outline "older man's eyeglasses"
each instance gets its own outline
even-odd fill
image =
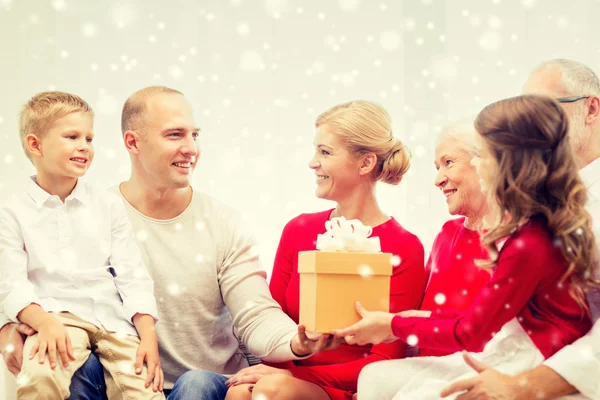
[[[572,103],[578,101],[582,99],[586,99],[590,97],[591,96],[574,96],[570,97],[566,97],[556,98],[556,102],[557,101],[560,103]]]

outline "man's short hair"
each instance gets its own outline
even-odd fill
[[[38,138],[42,138],[56,120],[74,112],[79,112],[88,114],[93,118],[93,111],[90,105],[80,97],[76,95],[64,92],[56,91],[49,91],[39,93],[32,97],[23,107],[20,113],[19,120],[19,134],[22,147],[27,157],[31,160],[31,156],[27,148],[26,141],[26,136],[30,134],[35,134]]]
[[[151,86],[139,90],[130,96],[126,101],[123,107],[121,119],[121,128],[123,136],[128,130],[139,130],[144,124],[145,118],[145,114],[147,107],[147,99],[155,95],[166,93],[184,95],[180,91],[164,86]]]

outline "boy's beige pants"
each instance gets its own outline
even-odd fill
[[[75,361],[69,360],[69,364],[65,369],[57,351],[57,361],[55,369],[51,370],[47,355],[44,364],[39,364],[37,354],[33,359],[29,360],[30,351],[37,340],[38,334],[28,337],[23,350],[23,364],[21,372],[17,378],[17,400],[40,400],[45,399],[52,400],[69,398],[70,394],[69,388],[72,376],[85,362],[93,349],[103,366],[109,400],[150,399],[165,399],[163,393],[152,391],[152,385],[145,389],[145,381],[148,373],[145,363],[141,375],[135,375],[135,366],[136,354],[140,341],[139,337],[108,332],[69,313],[52,313],[65,327],[71,340]]]

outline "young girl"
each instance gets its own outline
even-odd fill
[[[390,290],[390,311],[397,312],[418,307],[422,297],[425,283],[423,246],[417,237],[403,228],[396,220],[382,211],[375,196],[376,183],[380,181],[391,184],[398,184],[409,167],[409,156],[402,142],[392,135],[390,116],[381,106],[367,101],[354,101],[333,107],[319,116],[316,121],[315,154],[309,165],[316,176],[316,197],[337,202],[336,208],[310,214],[303,214],[291,220],[284,228],[275,260],[270,286],[273,297],[296,323],[299,319],[299,292],[298,251],[315,250],[316,235],[324,233],[326,222],[335,217],[358,219],[365,225],[373,227],[372,236],[379,237],[382,251],[393,254],[399,258],[399,264],[394,267]],[[339,349],[315,354],[311,358],[275,368],[262,365],[244,369],[229,382],[234,386],[229,389],[227,399],[262,398],[308,400],[351,399],[356,390],[359,373],[364,366],[377,361],[404,357],[405,344],[399,341],[391,344],[356,346],[343,344]],[[240,383],[254,384],[252,393]]]
[[[587,198],[586,189],[579,177],[567,138],[567,116],[556,102],[548,98],[536,96],[519,96],[491,104],[481,111],[475,122],[477,151],[473,161],[479,175],[482,188],[488,197],[487,231],[482,238],[483,245],[488,249],[491,261],[480,263],[483,268],[493,268],[493,275],[469,309],[462,315],[449,314],[426,318],[395,316],[391,314],[366,311],[357,306],[364,319],[351,327],[335,333],[350,343],[376,343],[397,339],[431,348],[458,352],[445,357],[433,357],[377,363],[364,370],[359,379],[359,399],[388,398],[438,398],[441,389],[451,381],[475,374],[463,363],[460,350],[473,350],[485,346],[479,358],[505,373],[515,374],[535,366],[587,332],[591,325],[582,289],[596,284],[592,272],[598,261],[590,217],[584,209]]]

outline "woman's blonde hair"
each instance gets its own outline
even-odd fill
[[[403,176],[408,170],[410,166],[410,153],[401,140],[392,134],[391,118],[385,109],[379,105],[365,100],[357,100],[337,105],[320,114],[316,120],[316,127],[326,124],[336,134],[340,137],[344,146],[352,153],[358,155],[373,153],[378,157],[374,171],[374,179],[393,185],[399,184]]]
[[[490,252],[491,262],[479,264],[487,267],[495,265],[498,255],[497,241],[508,236],[530,217],[537,215],[543,216],[554,239],[568,263],[568,267],[561,281],[570,278],[580,288],[571,293],[581,305],[585,305],[581,289],[599,286],[593,275],[598,262],[598,255],[590,217],[585,208],[587,200],[587,190],[580,177],[568,139],[568,117],[557,102],[547,97],[531,95],[524,95],[499,101],[489,105],[480,112],[475,122],[475,128],[489,147],[498,166],[494,182],[490,184],[490,195],[497,206],[496,223],[482,238],[482,243]]]

